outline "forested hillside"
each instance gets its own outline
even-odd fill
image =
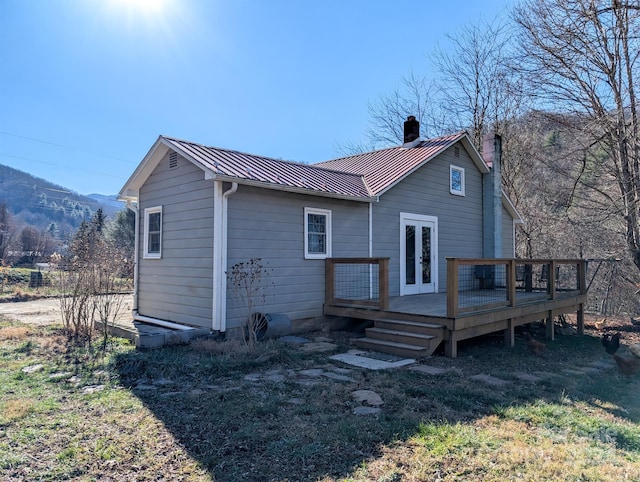
[[[95,199],[73,192],[68,189],[22,171],[0,164],[0,204],[4,203],[13,217],[20,222],[51,233],[55,237],[63,238],[74,232],[83,221],[90,221],[97,209],[101,208],[107,217],[112,217],[118,210],[113,203],[102,203]]]

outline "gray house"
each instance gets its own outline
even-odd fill
[[[229,286],[227,271],[234,264],[258,258],[269,273],[267,296],[258,311],[286,315],[296,331],[322,327],[325,296],[325,258],[389,258],[389,294],[395,296],[442,292],[446,288],[446,257],[489,258],[512,258],[514,254],[514,226],[522,220],[500,186],[499,155],[490,169],[464,132],[422,141],[417,121],[411,117],[405,123],[404,145],[310,165],[263,157],[160,136],[119,193],[137,213],[134,318],[148,322],[194,326],[232,334],[246,323],[247,314]]]

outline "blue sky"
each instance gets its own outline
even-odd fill
[[[367,0],[0,0],[0,114],[0,162],[82,193],[116,194],[161,133],[208,145],[301,162],[317,162],[339,156],[339,146],[365,141],[369,118],[368,106],[382,95],[391,93],[411,71],[428,76],[429,56],[437,44],[446,49],[446,34],[454,34],[464,25],[505,15],[510,0],[389,1]]]

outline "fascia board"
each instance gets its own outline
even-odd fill
[[[119,197],[126,198],[131,196],[131,193],[137,193],[141,187],[148,178],[170,148],[165,143],[163,138],[160,136],[153,145],[119,192]]]

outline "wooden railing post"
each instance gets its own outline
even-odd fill
[[[578,276],[578,287],[580,291],[583,295],[587,293],[586,279],[586,265],[587,263],[584,259],[579,261],[577,266]],[[577,331],[579,335],[584,335],[584,305],[585,304],[581,303],[577,312]]]
[[[548,279],[550,295],[550,299],[556,299],[556,261],[552,259],[549,263],[549,274]]]
[[[516,259],[511,259],[507,265],[508,272],[507,273],[507,282],[508,300],[511,307],[516,305]]]
[[[389,307],[389,258],[383,258],[378,261],[379,269],[379,309],[382,311],[387,311]]]
[[[325,263],[325,303],[328,305],[332,305],[335,303],[334,288],[335,273],[334,268],[335,264],[331,258],[326,258]]]
[[[458,277],[458,261],[454,258],[447,258],[447,317],[452,318],[456,318],[458,311],[458,286],[459,282]]]

